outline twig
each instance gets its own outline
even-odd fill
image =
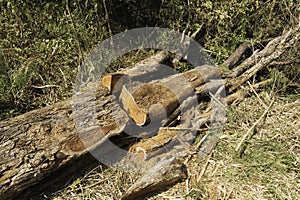
[[[265,111],[260,117],[250,128],[243,137],[241,141],[239,143],[235,150],[237,152],[238,152],[240,148],[250,133],[258,124],[264,117],[267,114],[274,102],[274,98],[268,107]]]
[[[55,85],[48,85],[38,86],[32,85],[33,88],[41,89],[46,88],[56,87],[60,87],[61,86]]]
[[[199,177],[197,179],[197,183],[201,180],[206,171],[209,164],[209,160],[210,160],[212,156],[212,151],[207,158],[206,162],[200,173]]]
[[[184,128],[170,127],[161,127],[161,129],[171,130],[178,131],[206,131],[210,129],[213,129],[211,128]]]
[[[300,31],[300,25],[293,28],[291,29],[282,35],[269,42],[265,48],[256,55],[256,57],[251,56],[250,58],[250,63],[248,63],[249,61],[249,60],[244,62],[234,70],[233,75],[237,75],[235,74],[240,72],[238,71],[240,70],[236,71],[240,66],[243,70],[244,67],[243,67],[246,63],[250,64],[252,62],[254,65],[240,76],[230,81],[230,87],[229,92],[231,92],[235,90],[252,77],[259,71],[268,66],[272,62],[278,58],[284,53],[286,49],[290,48],[292,46],[299,40],[300,36],[299,29]]]
[[[259,101],[266,110],[267,108],[266,104],[261,100],[261,99],[253,87],[248,80],[247,83],[248,84],[250,88],[256,96],[257,97]]]
[[[107,21],[108,28],[110,35],[111,36],[112,36],[111,25],[110,27],[109,17],[108,10],[106,5],[105,0],[103,0],[103,4],[105,12],[105,18]]]
[[[67,82],[67,80],[65,74],[60,67],[58,68],[62,75],[63,75],[64,83],[65,87],[67,88],[68,87]]]
[[[300,63],[300,59],[293,59],[295,60],[281,61],[274,61],[271,63],[269,64],[272,65],[288,65],[293,64]]]

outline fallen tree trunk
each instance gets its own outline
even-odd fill
[[[0,167],[0,199],[10,199],[15,197],[24,198],[25,194],[21,194],[24,190],[33,186],[50,175],[58,179],[65,176],[65,173],[56,173],[60,169],[72,165],[73,172],[87,164],[85,163],[73,165],[76,161],[87,157],[88,150],[78,134],[75,124],[74,115],[77,114],[73,112],[72,105],[76,104],[76,100],[80,101],[84,101],[85,105],[80,112],[81,117],[88,118],[91,113],[90,111],[94,109],[93,105],[97,105],[96,111],[101,127],[84,129],[86,135],[94,135],[93,139],[96,140],[104,135],[109,134],[114,135],[120,132],[119,127],[115,126],[111,118],[110,101],[111,97],[108,90],[99,83],[94,83],[89,85],[91,93],[97,90],[97,95],[94,99],[94,94],[90,94],[86,93],[75,95],[73,99],[69,99],[13,118],[0,122]],[[133,68],[128,70],[126,73],[130,78],[135,79],[144,80],[143,75],[152,71],[160,70],[162,66],[157,64],[168,58],[169,53],[161,52],[138,64]],[[169,74],[163,74],[162,78]],[[154,65],[150,69],[149,65]]]
[[[31,190],[27,190],[26,195],[24,191],[34,185],[41,183],[42,180],[50,180],[49,177],[64,178],[65,174],[60,170],[64,169],[73,173],[84,166],[89,164],[92,160],[87,147],[95,148],[110,137],[120,135],[125,128],[119,125],[123,123],[125,127],[128,122],[127,114],[123,109],[116,108],[114,112],[118,112],[119,122],[117,125],[111,110],[113,106],[110,101],[112,97],[111,92],[115,85],[112,77],[110,77],[106,86],[96,83],[89,85],[91,94],[96,91],[97,96],[87,93],[78,93],[71,99],[21,115],[17,117],[0,122],[1,139],[0,148],[1,157],[0,166],[0,199],[8,199],[33,195]],[[253,55],[236,68],[230,73],[226,75],[226,86],[234,97],[229,102],[233,101],[236,97],[232,93],[241,85],[250,78],[258,71],[277,59],[284,51],[299,41],[299,25],[269,43],[264,50]],[[144,80],[137,78],[151,72],[145,64],[144,67],[135,67],[131,74],[130,70],[122,72],[128,76],[130,80]],[[170,124],[180,114],[175,105],[168,114],[166,119],[162,119],[162,125]],[[92,114],[96,114],[97,118],[96,125],[92,122],[85,125],[78,124],[75,119],[76,117],[78,121],[85,119],[93,118]],[[198,95],[202,94],[208,91],[206,87],[201,87],[201,84],[197,84],[193,88]],[[213,134],[212,137],[206,137],[203,142],[209,143],[209,149],[206,153],[214,147],[216,141],[210,138],[216,138]],[[150,59],[149,63],[158,63],[167,58],[168,53],[161,53],[154,61]],[[157,181],[147,187],[149,191],[153,191],[158,185],[160,188],[162,183],[158,177]],[[145,191],[141,192],[132,188],[128,195],[133,196],[140,196],[133,193],[145,194]],[[116,141],[120,146],[125,145],[124,141]],[[132,95],[137,103],[139,95]],[[46,186],[54,182],[42,182]],[[75,111],[73,106],[79,106]],[[149,69],[159,70],[159,68],[151,68]],[[170,180],[169,183],[174,183],[174,180]],[[180,179],[186,176],[178,176]],[[88,159],[90,162],[83,162]],[[142,185],[149,185],[143,182]],[[163,76],[159,78],[167,78]],[[85,145],[82,141],[86,141]],[[124,199],[128,198],[124,195]]]
[[[136,86],[139,88],[132,87],[129,85],[123,86],[120,98],[124,106],[124,109],[128,112],[130,117],[136,122],[136,124],[141,126],[145,125],[151,121],[159,122],[167,117],[187,98],[193,95],[196,88],[212,79],[214,79],[219,76],[219,71],[215,67],[209,66],[204,65],[188,71],[182,74],[177,74],[165,79],[158,81],[154,80],[149,83]]]

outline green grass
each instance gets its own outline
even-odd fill
[[[172,29],[190,34],[199,29],[198,41],[205,47],[215,63],[220,64],[243,42],[252,41],[253,49],[262,49],[268,42],[297,21],[300,10],[296,0],[249,1],[245,0],[215,1],[208,0],[204,1],[194,0],[187,1],[173,0],[164,1],[157,12],[152,11],[154,1],[116,0],[108,1],[55,1],[51,2],[20,0],[1,1],[0,28],[0,120],[6,119],[51,104],[71,96],[78,68],[85,55],[100,42],[114,34],[136,27],[157,26]],[[276,91],[274,104],[265,119],[245,141],[242,152],[236,153],[235,148],[243,136],[265,110],[256,96],[245,99],[237,105],[227,107],[228,121],[217,147],[209,161],[203,177],[197,181],[206,161],[193,158],[187,163],[189,174],[187,181],[176,185],[171,189],[156,196],[151,199],[163,199],[179,197],[187,199],[300,199],[300,181],[299,106],[299,64],[274,64],[262,72],[252,80],[274,79],[259,95],[267,106],[271,100],[267,95]],[[112,169],[97,169],[76,180],[67,187],[48,198],[54,199],[117,199],[138,177]],[[154,50],[139,49],[122,56],[111,65],[108,73],[131,65],[154,53]],[[284,62],[300,58],[296,44],[282,57]],[[190,67],[188,63],[180,62],[174,64],[177,71],[184,71]],[[43,88],[38,88],[34,86],[50,86]]]
[[[223,2],[193,0],[188,2],[176,0],[160,1],[150,1],[145,2],[133,0],[92,1],[59,1],[51,2],[20,0],[1,1],[0,30],[1,41],[0,46],[1,50],[0,57],[0,120],[15,116],[31,110],[48,105],[71,96],[74,82],[78,68],[84,57],[90,50],[102,41],[112,35],[132,28],[150,26],[158,26],[183,32],[190,35],[198,29],[200,30],[198,40],[207,50],[217,64],[222,63],[243,41],[252,41],[255,48],[261,48],[270,40],[281,33],[287,27],[297,22],[296,12],[300,13],[295,0],[285,1],[274,0],[270,1],[240,1],[234,0]],[[128,62],[121,58],[122,61],[116,61],[116,68],[127,66]],[[177,66],[179,71],[185,71],[189,66],[183,63]],[[52,86],[39,89],[34,86]],[[293,74],[289,70],[286,74]]]

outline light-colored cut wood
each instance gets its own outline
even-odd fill
[[[121,91],[122,86],[126,83],[130,82],[130,77],[128,75],[120,73],[113,73],[111,74],[107,74],[103,76],[101,83],[103,86],[107,87],[109,92],[112,93],[113,91],[117,92]]]

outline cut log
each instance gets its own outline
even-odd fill
[[[110,101],[112,97],[104,86],[96,82],[88,85],[86,92],[78,93],[72,98],[37,110],[32,111],[14,118],[5,120],[0,122],[0,199],[26,198],[46,187],[51,188],[53,181],[43,183],[47,186],[41,186],[33,187],[46,178],[51,176],[58,180],[63,179],[68,172],[79,170],[90,163],[75,162],[87,157],[88,153],[87,147],[93,148],[106,140],[111,136],[119,134],[122,130],[122,124],[117,124],[112,113],[112,105]],[[130,69],[128,74],[131,74],[131,78],[142,80],[143,73],[154,73],[154,71],[162,69],[159,63],[167,57],[169,53],[159,52],[145,61]],[[119,118],[124,118],[123,123],[126,123],[127,114],[121,110],[115,110],[116,114]],[[98,120],[90,122],[86,121],[87,124],[81,124],[86,120],[95,118]],[[146,65],[145,63],[151,64],[152,68]],[[62,173],[60,170],[62,169],[66,170]],[[118,119],[119,122],[123,120]]]
[[[137,85],[127,85],[123,87],[120,97],[125,109],[129,114],[136,124],[142,126],[147,124],[151,122],[160,123],[160,121],[171,115],[174,110],[179,106],[181,102],[190,96],[194,95],[194,89],[199,86],[204,84],[210,80],[219,77],[219,72],[217,68],[210,66],[206,65],[204,66],[200,66],[196,68],[186,72],[182,74],[176,74],[164,79],[160,81],[153,81],[149,83],[136,86]]]
[[[254,71],[256,72],[264,67],[268,66],[269,61],[277,59],[282,53],[284,51],[291,47],[299,41],[299,24],[298,26],[270,42],[267,46],[274,50],[274,55],[270,53],[270,49],[263,50],[260,59],[256,60],[261,63],[255,67],[255,62],[248,66],[250,60],[254,62],[253,57],[242,63],[236,70],[232,72],[230,77],[234,79],[227,79],[229,88],[232,86],[230,90],[231,92],[239,86],[232,84],[231,80],[236,83],[239,82],[240,85],[254,74],[248,72]],[[166,181],[164,176],[160,175],[153,175],[149,173],[145,173],[145,175],[141,178],[124,194],[123,198],[126,199],[134,198],[142,196],[143,197],[147,196],[151,191],[160,190],[169,185],[169,181]],[[169,143],[160,132],[158,135],[152,138],[144,140],[132,146],[131,151],[141,151],[145,160],[150,158],[147,151],[152,151],[151,147],[153,148],[162,145],[165,147],[150,154],[158,154],[166,148],[164,144]],[[220,131],[216,126],[217,130],[212,130],[205,136],[197,146],[200,150],[198,154],[200,158],[211,153],[217,143],[219,138],[218,135]],[[244,95],[245,91],[253,92],[247,87],[239,90],[235,93],[231,94],[226,98],[226,102],[230,104]],[[206,86],[197,88],[196,93],[200,94],[208,91],[211,89],[218,88],[218,82],[215,83],[206,85]],[[164,122],[169,125],[173,119],[181,113],[176,111],[181,109],[176,109],[170,117]],[[202,122],[208,122],[209,118],[212,113],[209,112],[202,116]],[[238,76],[244,68],[254,65],[254,67],[244,74],[239,77]],[[270,80],[266,80],[251,87],[252,90],[260,87]],[[180,176],[183,172],[178,171],[172,176]],[[264,56],[268,57],[268,62],[264,62]],[[282,44],[282,45],[277,46],[273,43]],[[163,184],[164,180],[167,184]],[[174,137],[172,141],[174,142]],[[164,160],[165,156],[162,160]]]
[[[106,88],[100,84],[91,82],[85,92],[76,93],[73,98],[44,108],[27,113],[11,119],[0,122],[1,140],[1,163],[0,161],[1,170],[0,185],[1,183],[0,199],[8,199],[16,197],[25,198],[31,195],[33,191],[28,190],[24,194],[25,189],[29,188],[50,176],[58,178],[63,176],[57,173],[59,170],[71,165],[77,160],[87,156],[88,152],[98,146],[112,136],[120,134],[124,127],[120,125],[126,125],[127,121],[127,114],[123,111],[119,109],[113,109],[110,100],[112,97]],[[165,83],[176,83],[176,75],[171,79],[166,79]],[[118,121],[123,123],[116,123],[114,116],[118,116]],[[74,167],[78,169],[83,168],[82,164]],[[136,77],[142,74],[135,73]],[[193,78],[189,80],[196,82]],[[82,124],[83,120],[87,122]],[[114,110],[114,113],[110,112]]]
[[[151,81],[154,79],[161,79],[171,75],[170,71],[165,70],[165,66],[164,66],[159,63],[162,63],[169,58],[170,54],[169,52],[160,51],[154,55],[148,58],[147,58],[134,66],[136,67],[131,68],[127,68],[126,71],[121,72],[117,73],[106,74],[102,77],[101,84],[106,87],[107,87],[109,92],[112,93],[113,91],[117,93],[121,91],[123,85],[132,81],[147,82]],[[151,76],[151,73],[155,73],[155,75],[155,77]],[[158,71],[161,73],[156,73]]]
[[[92,150],[113,137],[118,138],[129,121],[127,114],[123,109],[114,106],[111,101],[114,97],[109,92],[107,88],[98,83],[89,84],[86,92],[77,92],[73,98],[0,122],[0,199],[27,198],[40,189],[54,185],[53,181],[44,181],[54,177],[58,179],[64,178],[66,173],[75,173],[76,169],[80,169],[94,161],[89,158],[88,150]],[[170,120],[180,114],[182,118],[189,117],[189,111],[196,111],[193,107],[186,109],[184,113],[177,112],[179,104],[172,100],[161,101],[165,98],[157,98],[164,94],[148,96],[147,92],[154,88],[152,94],[156,94],[155,87],[164,87],[169,89],[182,107],[185,99],[190,98],[185,91],[179,91],[187,86],[178,85],[176,79],[167,78],[170,74],[159,73],[155,70],[164,70],[156,61],[154,66],[160,66],[155,68],[145,66],[131,71],[137,74],[123,71],[119,73],[128,74],[132,82],[125,86],[139,108],[149,115],[151,119],[160,118],[155,113],[163,113],[155,107],[151,113],[151,106],[160,104],[166,114],[161,124],[171,124]],[[260,70],[266,67],[277,59],[288,49],[299,42],[300,33],[298,25],[293,28],[269,43],[264,50],[256,53],[232,71],[230,75],[226,80],[226,85],[230,95],[250,78]],[[157,182],[153,188],[151,181],[137,182],[145,186],[147,192],[152,191],[164,186],[164,182],[171,184],[181,179],[172,179],[169,174],[164,172],[162,167],[155,172],[169,176],[169,178],[154,176]],[[198,75],[195,80],[193,76],[186,78],[191,88],[199,94],[210,91],[202,85]],[[209,136],[205,138],[206,144],[202,149],[211,151],[215,144],[216,133],[211,132]],[[169,144],[184,147],[179,138],[163,138]],[[136,191],[133,187],[124,198],[145,195],[144,191]],[[161,80],[149,83],[154,78],[148,74],[161,74]],[[130,87],[136,81],[147,83],[138,88]],[[208,73],[200,73],[205,83],[210,74],[208,69]],[[115,144],[121,146],[126,145],[121,137]],[[164,146],[153,153],[158,154],[164,151]],[[191,122],[192,126],[200,124],[204,121]],[[153,158],[153,169],[157,169],[155,164],[159,163]],[[187,132],[188,140],[195,137]],[[150,181],[152,172],[146,175]],[[104,149],[103,155],[111,150]],[[108,84],[110,88],[114,88],[114,84]],[[237,97],[231,96],[230,102]],[[217,87],[212,83],[210,87]],[[128,104],[128,111],[132,106]],[[221,77],[212,77],[216,80]],[[180,173],[178,177],[184,178]],[[149,96],[149,101],[144,100]],[[146,159],[152,159],[151,155]],[[143,119],[141,124],[145,123]]]

